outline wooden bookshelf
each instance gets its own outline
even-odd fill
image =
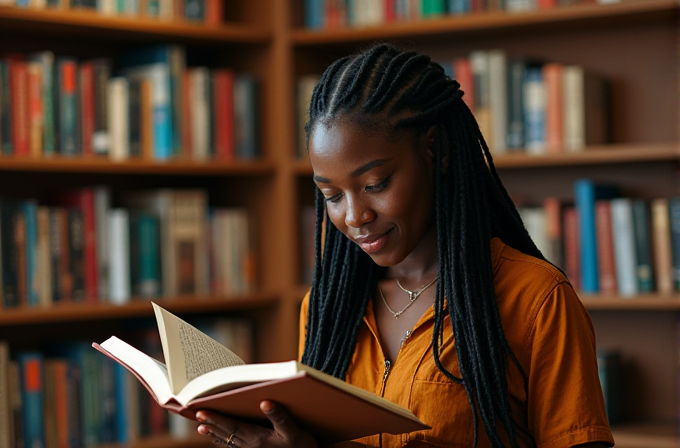
[[[256,161],[112,161],[93,158],[33,158],[0,157],[0,196],[42,195],[61,185],[82,186],[101,181],[118,190],[131,186],[158,187],[178,186],[208,188],[213,205],[245,205],[258,216],[258,288],[251,294],[232,297],[164,297],[162,302],[170,311],[186,315],[247,315],[258,320],[256,341],[258,361],[287,360],[296,357],[299,304],[309,287],[301,284],[299,208],[313,202],[310,162],[295,159],[295,80],[302,75],[321,72],[331,60],[377,41],[387,40],[428,52],[437,60],[448,60],[476,49],[503,48],[511,55],[529,55],[550,60],[582,64],[614,80],[612,143],[571,154],[494,154],[494,161],[511,194],[570,196],[574,178],[591,176],[619,182],[630,192],[645,198],[680,194],[677,177],[680,148],[678,141],[677,87],[678,5],[676,0],[631,0],[609,5],[591,4],[520,13],[493,12],[371,27],[313,31],[303,29],[302,0],[238,0],[227,3],[226,22],[216,28],[189,23],[99,15],[83,11],[49,11],[0,6],[0,52],[52,49],[61,54],[86,57],[115,56],[132,46],[162,42],[185,44],[215,65],[227,65],[255,74],[262,82],[261,130],[263,157]],[[592,317],[600,344],[621,349],[639,369],[630,385],[632,421],[675,422],[679,413],[677,325],[680,297],[651,294],[628,298],[599,295],[581,297]],[[78,327],[81,332],[94,332],[100,323],[121,320],[141,320],[150,316],[148,301],[136,300],[126,306],[73,304],[42,309],[0,310],[0,336],[18,339],[30,331],[32,340],[49,339],[52,333]],[[618,447],[679,448],[675,423],[664,425],[632,424],[614,428]],[[186,440],[153,437],[127,446],[135,448],[184,448],[209,446],[209,442],[193,437]]]
[[[677,2],[673,0],[622,1],[622,2],[608,5],[587,4],[537,11],[511,12],[499,11],[459,16],[446,16],[411,22],[401,22],[391,23],[384,26],[350,27],[338,29],[308,30],[300,27],[294,30],[291,37],[294,45],[301,47],[321,46],[330,44],[408,39],[430,40],[463,35],[471,35],[475,37],[503,32],[535,30],[541,31],[554,30],[558,27],[576,29],[589,26],[596,26],[646,21],[676,21]]]

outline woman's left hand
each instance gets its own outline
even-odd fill
[[[200,424],[198,428],[199,433],[211,437],[213,441],[231,448],[287,448],[291,447],[302,448],[317,448],[318,444],[310,434],[301,430],[293,420],[290,414],[281,406],[267,400],[260,403],[260,408],[264,414],[272,423],[273,429],[247,423],[213,412],[201,410],[197,412],[196,418]]]

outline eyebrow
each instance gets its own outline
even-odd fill
[[[392,159],[376,159],[365,164],[357,168],[350,172],[350,176],[355,178],[367,172],[376,167],[383,166],[388,163]],[[315,175],[313,177],[314,181],[322,183],[329,183],[332,181],[327,178]]]

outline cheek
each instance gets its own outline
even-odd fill
[[[328,205],[327,210],[328,216],[331,222],[338,230],[344,234],[346,234],[345,217],[344,210],[340,206],[336,205]]]

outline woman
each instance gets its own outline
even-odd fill
[[[465,106],[459,84],[445,75],[443,68],[424,55],[380,44],[360,54],[338,60],[327,69],[314,90],[307,127],[308,147],[317,187],[316,267],[312,289],[303,303],[301,318],[301,361],[408,408],[433,429],[402,435],[381,434],[353,442],[351,446],[416,447],[604,447],[613,445],[598,379],[593,328],[586,312],[563,273],[546,261],[533,243],[494,168],[491,154],[469,109]],[[293,418],[272,402],[262,402],[262,411],[274,422],[272,431],[201,411],[199,432],[238,447],[314,447],[317,442],[294,425]],[[326,215],[329,220],[321,257],[321,223]]]

